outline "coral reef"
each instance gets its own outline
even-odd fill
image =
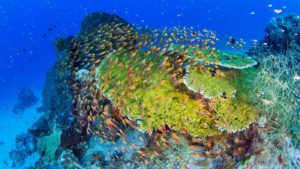
[[[231,52],[221,51],[218,54],[218,60],[215,64],[219,65],[219,66],[231,69],[244,69],[252,67],[256,65],[257,63],[255,60],[246,55],[239,54]],[[205,61],[208,61],[214,58],[206,58]]]
[[[299,17],[292,15],[283,15],[272,19],[271,23],[266,28],[266,35],[263,41],[256,47],[252,48],[248,53],[259,60],[258,72],[253,84],[255,93],[260,102],[255,106],[260,108],[260,118],[264,125],[259,131],[264,149],[264,151],[256,155],[254,155],[240,168],[254,168],[258,165],[263,168],[299,168],[299,143],[300,131],[298,127],[300,123],[299,112],[300,94],[299,87],[300,83],[298,78],[300,70],[299,57],[300,59],[299,46],[299,25],[300,21]]]
[[[177,52],[182,52],[186,49],[186,54],[188,58],[193,60],[195,59],[198,63],[207,65],[212,66],[216,65],[224,68],[233,69],[244,69],[252,67],[256,65],[257,61],[245,54],[225,51],[216,50],[215,48],[198,48],[197,44],[196,48],[191,46],[183,48],[178,45],[174,44],[169,49]],[[205,35],[208,36],[212,36],[210,35]]]
[[[279,16],[272,18],[272,19],[268,25],[265,30],[265,36],[263,40],[259,43],[259,45],[254,47],[250,50],[249,50],[248,54],[255,57],[260,58],[259,56],[264,56],[272,54],[284,54],[289,50],[293,50],[299,52],[300,52],[300,20],[299,16],[291,14],[284,14],[286,15]],[[298,60],[300,59],[298,56]]]
[[[133,27],[120,17],[104,13],[92,13],[83,21],[81,31],[75,36],[57,41],[56,45],[59,56],[57,61],[48,72],[43,97],[43,104],[38,110],[43,114],[34,125],[28,131],[35,140],[35,150],[40,156],[34,167],[39,168],[163,168],[167,167],[180,168],[222,168],[232,168],[253,154],[260,153],[258,129],[254,123],[258,116],[258,112],[252,101],[253,96],[250,92],[252,81],[256,74],[254,66],[258,63],[245,55],[216,50],[213,46],[218,40],[214,32],[209,30],[199,30],[183,27],[155,29]]]
[[[250,157],[250,159],[248,160],[242,165],[238,168],[247,169],[257,168],[257,165],[262,168],[276,168],[280,169],[291,168],[299,168],[300,164],[300,153],[298,148],[291,142],[290,138],[286,135],[281,137],[280,142],[276,141],[274,144],[274,140],[272,134],[259,130],[260,134],[262,138],[262,143],[261,143],[264,148],[263,150],[256,154]]]
[[[28,130],[29,133],[36,137],[40,137],[50,134],[51,130],[51,128],[49,126],[47,119],[46,120],[45,116],[41,116]]]
[[[96,73],[96,79],[100,80],[98,83],[100,89],[104,92],[108,99],[113,101],[114,106],[119,107],[132,120],[140,123],[139,127],[144,131],[151,132],[163,128],[166,124],[177,131],[184,129],[193,136],[200,137],[212,136],[217,133],[214,128],[215,125],[225,127],[221,130],[231,129],[227,131],[234,132],[245,128],[255,120],[256,112],[254,108],[247,107],[246,103],[234,105],[234,100],[227,104],[216,104],[217,108],[218,119],[223,122],[223,126],[213,123],[216,119],[213,115],[213,113],[206,109],[204,105],[199,104],[200,100],[188,98],[189,96],[179,91],[172,83],[166,70],[170,69],[171,65],[164,68],[159,67],[159,61],[169,59],[162,55],[158,57],[152,55],[144,56],[144,52],[137,52],[136,56],[130,56],[126,53],[112,54],[104,61],[100,65]],[[196,88],[203,88],[203,93],[213,97],[220,97],[224,95],[230,97],[234,97],[235,89],[224,79],[218,79],[210,76],[209,74],[199,72],[197,77],[192,77],[193,80],[203,85]],[[233,115],[233,118],[219,119],[222,118],[220,109],[226,110],[226,116]],[[235,127],[226,128],[227,124],[235,125]],[[143,65],[152,65],[145,70]],[[252,111],[246,111],[242,108],[246,108]],[[224,121],[229,121],[225,126]],[[242,106],[240,109],[233,108]],[[183,81],[181,78],[176,81]],[[118,85],[118,88],[113,87]]]
[[[73,37],[74,36],[70,36],[68,37],[64,39],[65,38],[60,38],[56,40],[55,44],[54,44],[56,51],[61,52],[66,49],[67,49],[70,42],[72,41]]]
[[[37,103],[38,99],[34,94],[32,90],[28,88],[24,88],[19,92],[16,105],[13,107],[13,111],[15,114],[19,114],[21,113],[26,109],[32,106]]]

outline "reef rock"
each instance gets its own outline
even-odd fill
[[[89,148],[87,152],[85,154],[82,159],[84,161],[88,161],[93,158],[90,157],[98,157],[107,162],[113,160],[115,156],[121,156],[126,160],[130,160],[135,153],[135,152],[132,148],[128,147],[131,145],[135,145],[135,149],[139,149],[143,146],[147,145],[146,139],[139,139],[141,138],[145,138],[145,133],[140,132],[136,130],[133,131],[127,134],[127,139],[126,139],[130,144],[124,144],[124,143],[121,138],[113,145],[113,143],[109,141],[105,140],[102,144],[98,137],[92,137],[89,142]]]
[[[28,132],[32,134],[32,135],[36,137],[40,137],[48,134],[52,131],[51,130],[48,123],[47,118],[46,120],[45,116],[43,116],[39,118],[28,130]]]
[[[16,148],[9,153],[10,158],[12,161],[12,166],[15,167],[19,167],[23,165],[28,157],[32,155],[36,150],[36,138],[29,134],[23,134],[16,137]]]
[[[54,129],[52,133],[48,136],[44,136],[44,137],[38,139],[36,146],[37,146],[37,150],[41,156],[42,156],[45,161],[50,161],[54,159],[56,150],[57,150],[60,144],[60,140],[61,130],[59,129]]]
[[[122,18],[116,15],[110,14],[103,12],[94,12],[96,13],[92,13],[86,16],[84,20],[83,20],[81,24],[81,28],[80,32],[81,34],[95,31],[101,24],[120,23],[118,24],[128,25],[128,23]]]

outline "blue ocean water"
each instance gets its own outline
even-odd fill
[[[273,16],[277,15],[273,10],[280,9],[285,13],[292,13],[299,14],[299,8],[300,2],[296,0],[281,0],[277,1],[265,0],[230,0],[226,1],[216,0],[195,0],[191,1],[179,0],[174,0],[170,1],[166,0],[156,1],[149,0],[141,1],[127,0],[129,1],[107,0],[95,1],[97,0],[85,1],[76,0],[68,1],[38,1],[6,0],[0,2],[1,18],[1,25],[0,29],[1,41],[0,40],[1,54],[0,99],[4,101],[9,98],[14,97],[19,88],[23,86],[30,86],[41,90],[47,69],[52,65],[56,58],[53,46],[54,40],[59,37],[63,37],[76,33],[80,28],[80,22],[88,13],[96,11],[103,11],[120,15],[129,22],[144,26],[157,27],[177,26],[178,25],[190,27],[190,26],[211,29],[216,31],[220,38],[225,38],[226,36],[232,36],[236,38],[243,38],[250,43],[254,39],[261,39],[263,36],[263,31],[265,26]],[[48,32],[49,27],[54,29]]]
[[[216,31],[219,38],[221,39],[220,48],[224,47],[229,35],[237,39],[242,38],[247,43],[244,50],[251,48],[253,45],[253,41],[262,39],[264,35],[264,29],[272,17],[289,13],[300,15],[300,0],[144,0],[140,1],[134,0],[90,0],[86,1],[80,0],[42,0],[38,1],[30,0],[0,0],[0,66],[0,116],[2,121],[12,120],[17,117],[12,113],[13,107],[17,100],[19,91],[24,87],[31,88],[41,101],[41,93],[45,84],[46,73],[57,59],[57,54],[54,48],[54,42],[58,38],[76,34],[80,29],[80,24],[84,17],[90,13],[100,11],[119,15],[130,23],[142,26],[146,26],[156,28],[177,26],[196,27],[203,29],[210,29]],[[5,135],[7,128],[1,121],[0,125],[0,135]],[[26,125],[22,124],[22,119],[27,117],[21,117],[15,125],[25,129]],[[0,145],[0,150],[5,146],[10,146],[14,143],[8,143],[4,140],[0,140],[7,143]],[[14,141],[13,134],[9,142]],[[16,129],[15,134],[22,131]],[[36,111],[33,107],[32,111]]]

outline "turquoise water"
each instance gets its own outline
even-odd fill
[[[143,1],[123,0],[82,1],[78,0],[60,1],[2,0],[0,4],[0,116],[0,151],[0,168],[25,168],[30,166],[34,168],[91,168],[93,163],[96,168],[213,168],[237,167],[244,168],[299,168],[300,164],[299,146],[300,122],[299,108],[300,50],[300,2],[296,0],[281,0],[277,1],[267,0],[209,0],[188,1],[180,0]],[[217,38],[216,44],[208,46],[226,52],[240,53],[243,57],[249,57],[257,63],[250,72],[256,72],[255,77],[244,80],[254,88],[246,90],[246,99],[242,96],[236,96],[257,109],[257,117],[253,123],[258,127],[256,131],[259,136],[249,139],[243,144],[233,143],[234,150],[222,149],[222,153],[217,153],[211,157],[207,155],[193,161],[185,160],[195,158],[196,155],[185,147],[191,147],[191,140],[181,141],[176,150],[171,146],[160,148],[155,146],[154,134],[166,134],[165,138],[172,139],[173,132],[184,138],[191,133],[186,133],[174,125],[166,124],[166,129],[161,128],[144,131],[138,124],[148,120],[142,116],[135,120],[133,115],[117,106],[131,122],[137,125],[137,130],[118,125],[118,129],[124,130],[129,143],[125,144],[116,136],[115,144],[108,139],[97,143],[95,133],[112,132],[104,127],[96,130],[96,122],[90,122],[90,115],[78,115],[86,110],[78,103],[88,103],[82,100],[91,97],[81,93],[85,89],[81,84],[77,91],[73,87],[78,85],[77,75],[90,77],[86,74],[80,75],[79,69],[90,72],[99,65],[95,63],[98,58],[110,60],[108,54],[103,58],[100,53],[108,49],[96,51],[75,47],[75,41],[84,46],[99,48],[99,43],[94,41],[96,37],[106,39],[94,30],[86,34],[79,33],[83,26],[82,21],[93,12],[104,12],[112,18],[116,15],[122,18],[136,30],[149,29],[145,34],[139,32],[141,36],[154,36],[156,30],[164,38],[162,31],[166,27],[170,34],[176,28],[177,37],[171,42],[191,47],[192,44],[173,41],[182,33],[193,34],[187,30],[195,30],[203,33],[204,29],[213,31],[216,35],[207,38]],[[238,134],[229,132],[229,136],[220,131],[221,139],[200,137],[204,142],[194,144],[207,148],[200,153],[212,153],[222,146],[226,146],[225,142],[244,141],[243,131],[250,130],[248,125]],[[235,57],[220,60],[220,72],[231,70],[240,72],[233,66],[223,66]],[[147,39],[141,50],[147,51],[152,41],[163,50],[162,46],[170,43]],[[77,52],[84,54],[73,56],[77,59],[88,60],[77,64],[71,64],[69,56]],[[136,164],[141,153],[147,152],[147,165]],[[204,89],[200,95],[206,98],[205,103],[218,102],[205,94]],[[57,43],[60,40],[68,46],[59,51]],[[86,131],[85,119],[89,124],[93,134]],[[43,123],[35,128],[34,132],[30,132],[33,124],[38,122]],[[140,39],[134,41],[125,37],[125,43],[138,43]],[[97,22],[103,22],[94,17],[96,24],[88,23],[97,30]],[[123,87],[127,85],[108,83],[118,91],[118,85]],[[51,143],[58,142],[59,144],[47,147],[47,136]],[[97,118],[105,110],[101,109],[93,114]],[[215,145],[211,148],[205,143],[212,139]],[[137,149],[130,149],[130,144],[138,144]],[[120,150],[123,146],[129,149],[126,154]],[[119,25],[108,27],[115,32]],[[70,43],[65,39],[69,36],[74,36]],[[205,38],[205,37],[194,35],[188,38]],[[117,37],[117,35],[109,35],[108,40]],[[23,133],[22,141],[15,140]],[[131,100],[129,94],[122,100]],[[74,139],[74,145],[65,140]],[[62,159],[68,159],[67,164],[63,164]],[[97,57],[89,60],[94,52]],[[120,50],[117,48],[108,52],[110,53]],[[28,89],[26,94],[22,94],[23,89]],[[236,88],[236,95],[240,95],[240,91]],[[225,90],[220,88],[222,97]],[[243,59],[240,64],[248,64]],[[101,19],[107,24],[110,20]],[[247,78],[247,74],[238,77]],[[90,89],[85,93],[94,93]],[[77,76],[70,76],[72,71]],[[212,86],[213,90],[220,86]],[[186,119],[192,118],[190,113]],[[94,87],[93,84],[83,84]],[[124,78],[118,81],[125,82]],[[215,108],[212,112],[217,113]]]

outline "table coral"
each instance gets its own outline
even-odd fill
[[[97,85],[109,99],[113,102],[114,106],[119,108],[132,120],[138,123],[141,130],[151,132],[165,127],[166,125],[177,131],[183,131],[195,137],[202,137],[213,136],[219,132],[215,126],[223,126],[227,131],[225,124],[215,124],[215,120],[224,123],[224,117],[220,115],[215,116],[213,112],[206,107],[199,98],[192,98],[187,94],[181,91],[176,87],[180,84],[183,84],[183,79],[173,79],[171,72],[175,69],[169,61],[171,56],[157,56],[155,52],[148,54],[142,51],[139,51],[133,55],[125,52],[117,53],[112,53],[101,63],[96,72]],[[222,96],[225,92],[228,97],[234,97],[235,90],[226,79],[210,77],[212,75],[199,73],[200,78],[203,78],[204,89],[207,93],[215,98]],[[229,126],[229,132],[236,131],[246,128],[254,119],[255,115],[254,111],[246,112],[245,118],[242,118],[244,111],[238,111],[238,121],[234,118],[229,117],[225,120],[229,120],[233,126]],[[233,102],[232,105],[223,104],[216,109],[222,108],[229,109],[233,115],[237,112],[232,107],[238,103]],[[244,102],[243,105],[244,108],[248,108]]]
[[[214,110],[215,110],[218,121],[216,125],[217,126],[219,130],[225,130],[228,132],[236,132],[242,130],[246,128],[257,119],[257,110],[252,106],[234,99],[221,99],[223,98],[215,100],[214,105],[215,103]]]
[[[256,65],[257,65],[257,61],[256,61],[252,58],[246,55],[225,51],[208,50],[196,49],[190,49],[189,53],[189,58],[192,59],[197,59],[197,62],[201,64],[205,63],[206,65],[215,66],[215,65],[219,66],[223,68],[232,69],[236,69],[240,70],[252,67]]]
[[[152,55],[144,57],[142,52],[135,57],[129,59],[123,54],[116,55],[112,54],[111,55],[110,61],[103,62],[98,69],[96,77],[98,79],[103,79],[99,81],[99,87],[103,89],[104,93],[113,101],[115,105],[123,110],[133,121],[140,121],[140,129],[149,132],[162,128],[166,125],[170,125],[177,130],[187,130],[191,135],[198,136],[211,136],[217,133],[214,128],[212,118],[207,116],[208,112],[203,105],[200,105],[198,100],[192,99],[187,95],[177,90],[173,85],[167,73],[154,62]],[[153,65],[148,71],[144,71],[144,67],[141,63],[144,59],[148,60],[149,65]]]
[[[197,67],[188,66],[187,69],[187,73],[185,77],[184,76],[184,81],[185,85],[187,85],[189,89],[195,92],[199,92],[203,94],[205,97],[212,98],[226,97],[230,98],[235,97],[236,89],[230,84],[229,80],[224,77],[215,77],[213,76],[209,73],[202,72],[198,70],[197,71]]]

